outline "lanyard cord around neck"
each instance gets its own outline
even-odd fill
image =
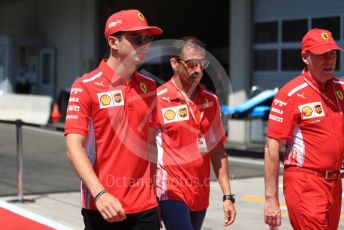
[[[191,103],[193,103],[186,95],[185,93],[179,90],[176,84],[173,79],[171,80],[173,84],[180,96],[182,96],[185,101],[189,111],[190,111],[191,114],[193,119],[197,126],[200,131],[200,124],[204,116],[204,109],[202,109],[200,117],[200,118],[199,122],[198,119],[197,119],[195,114],[191,106]]]
[[[304,72],[303,70],[302,72],[302,76],[305,82],[314,90],[321,96],[329,102],[334,106],[337,107],[340,113],[340,115],[344,115],[343,114],[342,108],[339,101],[337,97],[336,98],[336,102],[338,103],[334,103],[324,92],[320,92],[320,90],[312,83],[305,77]],[[332,87],[334,94],[336,94],[335,89],[333,84],[332,83]]]

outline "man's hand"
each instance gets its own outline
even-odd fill
[[[279,158],[279,151],[283,143],[282,141],[268,137],[265,147],[264,167],[265,187],[265,194],[264,215],[264,219],[265,223],[273,227],[280,226],[281,224],[281,212],[279,203],[278,198],[278,181],[280,165]]]
[[[234,222],[236,215],[236,211],[233,202],[229,200],[225,200],[223,203],[224,217],[224,226],[228,226],[232,224]]]
[[[277,199],[278,198],[266,198],[265,202],[264,213],[264,217],[265,223],[273,227],[280,226],[281,224],[281,212],[279,203]]]
[[[101,214],[104,219],[109,222],[118,222],[122,221],[127,218],[126,217],[124,210],[121,204],[117,198],[108,193],[105,193],[97,200],[95,204],[98,210]]]

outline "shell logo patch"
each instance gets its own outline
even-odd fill
[[[188,109],[186,105],[182,105],[178,106],[165,108],[162,108],[161,111],[163,116],[164,124],[174,122],[189,120],[189,114]]]
[[[341,100],[343,100],[343,92],[339,90],[337,90],[336,93],[337,97]]]
[[[166,110],[164,114],[164,118],[167,118],[165,119],[169,121],[175,119],[176,114],[175,111],[171,110]]]
[[[145,19],[144,15],[140,12],[137,13],[139,19],[143,21],[145,20]]]
[[[302,108],[302,112],[303,116],[309,116],[313,113],[313,109],[309,106],[306,106]]]
[[[325,112],[321,103],[322,102],[314,102],[306,104],[305,104],[298,106],[301,116],[301,118],[302,120],[319,117],[323,117],[325,116]]]
[[[105,94],[103,95],[101,95],[100,100],[101,105],[106,106],[110,104],[111,102],[111,97],[109,95]]]
[[[144,82],[141,82],[140,84],[140,88],[143,93],[146,93],[147,91],[147,87]]]
[[[99,108],[107,108],[117,106],[123,106],[124,104],[124,98],[121,90],[116,90],[112,91],[99,93],[97,93],[99,104]]]
[[[323,40],[328,41],[329,39],[329,37],[327,33],[325,32],[320,34],[322,35],[321,36]]]

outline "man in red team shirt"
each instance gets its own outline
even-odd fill
[[[66,117],[65,131],[68,157],[82,181],[81,189],[82,214],[84,219],[85,229],[159,229],[159,222],[157,216],[157,203],[154,189],[152,185],[150,164],[148,152],[148,137],[150,112],[155,106],[154,102],[156,98],[156,86],[153,80],[137,72],[136,66],[142,63],[153,35],[161,34],[162,30],[157,27],[148,26],[146,19],[139,10],[124,10],[111,15],[107,20],[104,33],[110,48],[110,54],[108,59],[101,62],[98,68],[76,80],[72,87]]]
[[[224,225],[227,226],[233,223],[235,218],[234,196],[231,192],[229,180],[227,155],[224,148],[225,134],[222,124],[219,104],[216,96],[199,85],[204,70],[210,62],[205,58],[206,52],[203,45],[198,39],[191,37],[185,37],[174,44],[176,51],[175,56],[170,61],[174,74],[171,80],[158,88],[158,99],[155,123],[157,127],[156,139],[158,150],[158,156],[156,186],[163,221],[166,229],[187,230],[200,230],[203,222],[209,202],[210,160],[212,163],[215,174],[218,178],[223,194]]]
[[[299,76],[289,82],[281,89],[273,100],[268,122],[267,141],[265,148],[265,223],[271,226],[279,226],[281,222],[281,214],[278,197],[279,153],[282,143],[286,141],[286,149],[284,157],[284,193],[291,225],[296,229],[336,230],[339,223],[342,195],[342,186],[340,169],[343,162],[344,150],[344,119],[343,115],[344,109],[344,102],[343,93],[344,81],[333,76],[337,58],[337,50],[341,50],[334,40],[331,33],[327,30],[314,28],[310,30],[302,39],[302,59],[306,67]]]

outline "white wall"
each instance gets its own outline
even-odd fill
[[[230,30],[231,28],[230,37],[230,79],[233,91],[232,95],[229,95],[229,100],[230,104],[235,106],[240,104],[247,99],[247,92],[250,86],[251,68],[250,70],[251,50],[251,0],[231,0],[230,9]]]
[[[230,80],[233,92],[229,96],[229,106],[236,106],[247,100],[247,93],[250,87],[251,71],[250,67],[251,53],[251,4],[251,0],[231,0],[230,5],[230,50]],[[234,120],[230,119],[227,123],[229,132],[228,141],[233,142],[245,144],[247,142],[246,125],[247,122],[240,120]]]
[[[56,61],[57,93],[62,89],[70,86],[76,77],[80,76],[89,71],[87,64],[94,61],[97,56],[96,41],[97,36],[96,17],[97,5],[96,0],[61,0],[57,1],[53,0],[26,0],[0,5],[0,35],[4,34],[24,36],[27,35],[40,35],[45,38],[47,47],[52,47],[56,49]]]
[[[62,0],[58,1],[50,0],[45,0],[44,4],[40,4],[38,7],[40,23],[39,24],[39,33],[46,34],[48,46],[56,47],[57,53],[57,63],[58,91],[72,84],[76,77],[80,76],[87,72],[84,68],[85,63],[90,59],[94,59],[96,57],[95,48],[96,43],[95,40],[96,36],[95,19],[95,7],[93,7],[93,1],[79,0]]]

